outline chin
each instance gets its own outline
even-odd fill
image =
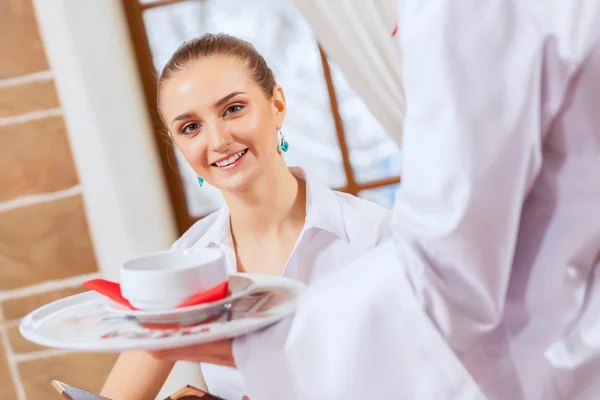
[[[222,181],[220,187],[223,190],[230,192],[240,192],[248,190],[252,185],[255,180],[255,174],[249,173],[239,173],[232,176],[227,179]]]

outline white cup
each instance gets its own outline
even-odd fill
[[[165,310],[175,308],[190,297],[209,289],[228,279],[227,269],[224,255],[220,249],[212,248],[185,249],[183,250],[170,250],[153,253],[125,262],[121,270],[121,291],[124,298],[128,300],[133,307],[142,310]]]

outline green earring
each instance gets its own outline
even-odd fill
[[[280,144],[279,146],[282,151],[286,153],[289,148],[289,144],[286,140],[283,134],[279,128],[278,133],[280,140]]]
[[[199,176],[197,176],[197,178],[199,186],[201,186],[202,188],[204,181],[204,179]]]

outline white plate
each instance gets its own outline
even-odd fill
[[[160,310],[133,310],[121,304],[111,300],[106,300],[106,308],[110,311],[116,314],[126,316],[140,323],[155,324],[176,324],[187,325],[193,323],[202,321],[209,317],[221,312],[235,300],[248,294],[253,290],[254,283],[252,279],[241,275],[229,275],[229,290],[230,294],[222,300],[178,309]]]
[[[42,307],[26,316],[20,323],[20,333],[27,339],[35,343],[49,347],[90,352],[118,352],[135,349],[156,350],[180,347],[220,340],[239,336],[268,326],[292,314],[298,299],[305,289],[306,285],[298,281],[286,278],[261,275],[236,274],[233,276],[243,276],[254,280],[253,290],[233,301],[220,316],[215,316],[213,321],[184,327],[178,326],[158,329],[140,325],[134,317],[112,311],[106,307],[105,297],[95,292],[88,292],[62,299]]]

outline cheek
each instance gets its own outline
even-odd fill
[[[207,156],[206,145],[201,137],[198,136],[190,139],[181,136],[173,141],[186,160],[195,170],[202,169],[207,167]]]
[[[231,119],[228,124],[228,130],[232,133],[245,136],[243,138],[251,140],[254,136],[255,138],[257,132],[259,132],[262,124],[264,122],[262,116],[258,113],[249,113],[241,118]]]
[[[273,147],[276,140],[276,134],[275,125],[271,114],[263,111],[262,113],[253,113],[245,118],[231,121],[230,128],[232,132],[236,132],[240,141],[242,141],[259,151],[263,151],[264,149]]]

